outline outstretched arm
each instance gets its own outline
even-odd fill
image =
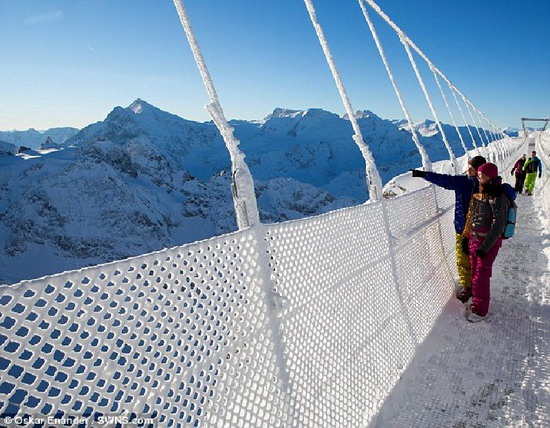
[[[469,180],[467,176],[463,175],[453,175],[443,174],[432,172],[426,172],[425,180],[426,180],[440,187],[450,190],[455,190],[463,186],[469,185]]]

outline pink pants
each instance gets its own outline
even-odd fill
[[[484,241],[485,237],[477,238],[470,235],[469,249],[470,253],[470,262],[472,273],[472,289],[473,301],[472,308],[474,312],[481,316],[485,316],[488,312],[490,299],[490,279],[492,275],[492,266],[502,244],[502,238],[500,237],[489,251],[485,257],[481,258],[475,255],[475,251]]]

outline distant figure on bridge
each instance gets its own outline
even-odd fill
[[[522,193],[526,174],[523,170],[523,167],[526,161],[526,156],[524,153],[521,158],[515,163],[511,171],[511,175],[515,175],[515,186],[514,188],[517,193]]]
[[[527,195],[531,196],[533,192],[537,175],[537,169],[539,178],[541,177],[542,173],[542,168],[540,159],[536,155],[536,151],[533,151],[530,158],[526,160],[522,170],[526,173],[525,183],[525,187]]]
[[[469,160],[468,165],[467,175],[451,175],[428,172],[417,170],[412,170],[412,177],[421,177],[430,182],[436,185],[455,192],[455,207],[454,224],[456,235],[456,256],[459,279],[459,287],[455,297],[465,304],[472,295],[471,287],[472,283],[470,261],[468,256],[469,252],[468,237],[463,237],[462,234],[465,226],[467,214],[472,194],[478,192],[478,181],[477,176],[479,167],[487,162],[483,156],[476,156]]]
[[[486,163],[478,169],[479,187],[479,192],[473,195],[471,201],[463,236],[469,238],[470,261],[472,272],[472,304],[467,307],[465,315],[468,321],[475,322],[483,320],[489,310],[490,296],[490,279],[492,275],[492,266],[502,244],[502,235],[507,224],[508,210],[516,195],[510,184],[502,184],[502,179],[498,175],[498,167],[492,163]]]

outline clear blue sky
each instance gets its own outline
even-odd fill
[[[117,105],[126,106],[139,97],[163,109],[188,119],[202,121],[209,119],[204,107],[208,100],[172,0],[0,0],[0,130],[73,126],[79,128],[103,119]],[[432,60],[468,98],[499,126],[518,126],[521,116],[547,117],[550,113],[550,2],[546,0],[377,0],[380,6]],[[227,117],[242,119],[261,119],[277,107],[296,109],[317,107],[341,114],[344,110],[303,3],[299,0],[186,0],[186,6]],[[354,109],[369,109],[385,118],[404,118],[356,0],[314,0],[319,20],[323,26]],[[401,45],[396,37],[379,18],[376,24],[408,106],[415,121],[431,117]],[[422,71],[443,121],[450,121],[427,70],[423,66]]]

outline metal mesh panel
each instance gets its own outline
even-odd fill
[[[312,219],[268,226],[268,245],[275,286],[284,303],[281,325],[292,393],[293,426],[360,426],[375,414],[385,396],[381,391],[389,391],[412,358],[416,346],[427,333],[450,294],[452,279],[441,251],[440,235],[434,207],[434,191],[430,188],[385,203],[389,214],[384,214],[383,204],[366,205],[329,214]],[[385,215],[393,237],[388,241]],[[423,253],[423,260],[416,256]]]
[[[59,414],[72,415],[131,414],[152,416],[163,426],[198,426],[200,421],[227,422],[246,419],[253,426],[276,425],[281,411],[262,416],[262,401],[281,409],[279,377],[276,369],[258,260],[254,235],[249,231],[123,261],[2,288],[0,302],[0,333],[2,382],[0,386],[0,414]]]
[[[455,197],[454,192],[444,189],[440,187],[432,186],[436,196],[435,201],[440,213],[439,224],[442,238],[441,241],[444,251],[444,255],[447,257],[448,265],[452,273],[452,278],[458,278],[455,250],[455,240],[456,232],[454,226]]]
[[[550,215],[550,187],[548,183],[550,179],[550,130],[539,132],[537,136],[535,149],[537,152],[537,156],[541,161],[543,174],[541,178],[537,178],[535,192],[540,195],[544,209],[547,215]],[[550,227],[550,225],[547,220],[546,227]]]
[[[324,427],[365,425],[373,418],[435,320],[453,289],[448,260],[454,266],[452,219],[453,192],[437,190],[432,186],[397,199],[345,209],[303,220],[256,227],[245,231],[131,259],[0,288],[0,414],[134,414],[154,417],[160,426],[297,426]]]
[[[430,186],[400,198],[388,201],[388,214],[391,233],[395,240],[395,254],[397,277],[404,312],[416,345],[424,339],[453,290],[453,281],[452,272],[449,268],[448,245],[442,244],[442,239],[452,239],[450,244],[454,243],[454,236],[444,236],[441,227],[441,215],[448,212],[452,213],[451,209],[437,211],[435,186]],[[403,216],[408,217],[407,223],[413,227],[404,227]],[[454,248],[451,256],[454,263]]]

